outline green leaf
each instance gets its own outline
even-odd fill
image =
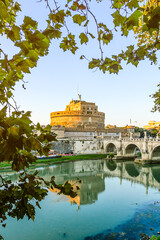
[[[9,21],[11,18],[11,17],[8,12],[8,10],[3,1],[0,1],[0,19],[4,19]]]
[[[36,205],[39,206],[37,207],[41,209],[41,207],[38,201],[36,201]]]
[[[28,54],[26,54],[27,57],[31,59],[31,61],[36,62],[38,61],[39,57],[38,51],[36,50],[29,50]]]
[[[73,22],[78,24],[81,25],[81,23],[85,21],[86,19],[86,17],[84,16],[79,15],[81,14],[77,14],[73,16]]]
[[[14,136],[15,137],[19,136],[19,129],[20,131],[19,126],[15,125],[14,125],[9,128],[8,129],[8,134]]]
[[[93,69],[93,68],[101,66],[100,65],[100,60],[98,59],[94,59],[93,57],[92,61],[89,62],[89,69]]]
[[[103,34],[102,36],[103,44],[107,44],[106,45],[113,39],[113,34],[111,33],[107,34]]]
[[[127,20],[127,26],[129,30],[133,29],[133,27],[138,26],[139,26],[139,19],[141,15],[142,17],[142,12],[138,10],[136,10]]]
[[[120,9],[123,3],[123,1],[118,0],[114,0],[113,3],[113,7],[111,8],[116,8]]]
[[[4,119],[6,117],[7,111],[7,106],[3,107],[0,111],[0,119]]]
[[[73,2],[73,6],[72,4],[71,8],[74,12],[75,11],[77,10],[78,6],[77,2]]]
[[[36,30],[37,28],[38,23],[31,18],[27,16],[24,17],[24,22],[22,26],[23,31],[24,30],[32,28],[32,29]]]
[[[119,11],[118,10],[116,11],[112,14],[111,14],[114,19],[113,21],[116,28],[117,25],[118,26],[124,22],[123,17],[121,16]]]
[[[31,144],[31,148],[34,150],[40,150],[42,147],[40,141],[32,136],[32,138],[31,136],[28,140],[28,143]]]
[[[149,29],[151,34],[152,34],[152,32],[156,29],[158,31],[159,31],[160,19],[160,6],[157,6],[153,11],[149,18],[149,20],[147,24],[146,24],[148,28]]]
[[[86,34],[82,33],[79,35],[79,37],[81,41],[80,40],[81,44],[85,43],[85,45],[88,41],[88,38]]]
[[[12,29],[14,36],[15,41],[16,40],[20,40],[21,39],[20,34],[20,27],[14,25],[12,28]]]
[[[56,13],[54,13],[50,15],[52,20],[53,20],[54,23],[60,23],[64,24],[64,19],[66,15],[64,11],[65,10],[61,10]]]
[[[67,35],[69,36],[64,37],[61,43],[60,44],[60,48],[64,49],[63,50],[63,51],[70,50],[74,55],[75,53],[78,48],[76,45],[75,39],[75,35],[72,35],[71,33],[69,34]]]
[[[139,6],[139,1],[137,0],[131,0],[126,4],[132,11],[133,9],[134,8],[138,8]]]

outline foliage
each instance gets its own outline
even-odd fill
[[[136,127],[135,130],[135,132],[140,132],[140,137],[143,138],[144,136],[144,132],[148,133],[147,134],[147,136],[155,138],[157,136],[158,130],[156,129],[152,129],[148,130],[141,128]]]
[[[146,235],[148,234],[141,233],[140,234],[142,238],[142,239],[147,240],[160,240],[160,236],[154,236],[156,235],[150,236]]]
[[[66,0],[66,4],[62,4],[58,1],[54,1],[54,3],[50,0],[42,0],[39,2],[45,2],[48,9],[48,13],[47,26],[42,30],[38,30],[38,23],[29,16],[25,16],[22,24],[17,24],[16,18],[21,9],[20,4],[13,0],[0,0],[0,17],[1,28],[0,32],[1,36],[6,37],[13,43],[16,49],[17,53],[13,55],[10,59],[4,49],[0,48],[1,55],[0,64],[1,62],[0,73],[1,78],[0,87],[0,104],[8,103],[8,99],[13,97],[13,91],[16,81],[23,81],[24,73],[29,73],[32,68],[36,67],[39,57],[47,55],[49,50],[49,46],[52,40],[57,39],[60,41],[60,48],[64,51],[71,51],[74,55],[80,45],[87,44],[93,40],[97,41],[100,51],[100,57],[89,59],[89,69],[97,68],[104,72],[117,73],[122,69],[122,62],[130,63],[136,66],[143,60],[147,58],[153,63],[157,63],[157,55],[160,48],[159,33],[160,8],[158,0],[148,0],[146,4],[144,0],[127,0],[123,1],[117,0],[111,0],[110,4],[111,12],[110,12],[113,22],[113,24],[99,22],[92,10],[91,5],[92,1],[84,0]],[[104,54],[106,48],[117,36],[117,30],[121,35],[122,40],[128,36],[130,32],[134,33],[135,38],[138,38],[138,44],[127,46],[126,51],[125,49],[116,55],[108,56]],[[79,27],[79,31],[72,33],[72,26],[67,22],[72,22]],[[85,55],[81,55],[80,59],[88,59]],[[101,1],[96,0],[98,5]],[[24,82],[22,87],[26,88]],[[93,20],[95,26],[93,29]]]
[[[150,0],[145,5],[143,0],[111,0],[110,5],[111,10],[112,24],[105,23],[98,20],[91,9],[92,0],[66,0],[64,5],[60,1],[42,0],[38,4],[45,3],[48,10],[47,26],[43,29],[39,30],[37,21],[28,16],[24,16],[23,22],[18,23],[17,17],[21,9],[19,2],[14,0],[0,0],[0,34],[2,38],[7,39],[12,43],[15,52],[12,56],[0,46],[0,101],[1,106],[0,117],[0,162],[8,161],[12,161],[12,169],[18,172],[22,170],[19,181],[15,184],[4,180],[1,175],[1,185],[0,216],[2,224],[6,218],[7,214],[13,217],[22,218],[26,215],[34,220],[35,212],[33,201],[34,199],[38,207],[40,202],[47,193],[46,189],[40,186],[43,181],[48,186],[50,184],[60,188],[65,195],[65,186],[67,186],[67,195],[72,187],[67,184],[63,186],[56,186],[53,177],[49,183],[37,176],[37,173],[31,174],[27,172],[28,165],[36,160],[31,151],[35,150],[41,154],[47,155],[50,146],[50,142],[56,138],[51,133],[50,126],[42,128],[39,123],[35,126],[30,119],[30,112],[24,112],[19,110],[15,101],[13,93],[16,83],[20,81],[25,90],[24,74],[29,73],[32,68],[36,67],[39,58],[48,54],[51,41],[55,39],[60,41],[59,46],[63,51],[69,51],[74,54],[78,49],[80,45],[86,45],[93,41],[97,42],[100,52],[100,58],[95,57],[88,59],[84,54],[79,58],[89,61],[88,65],[90,69],[98,69],[103,72],[118,73],[122,66],[123,61],[129,64],[136,66],[143,60],[148,59],[155,64],[157,63],[157,55],[160,48],[159,34],[160,8],[158,1]],[[122,38],[128,37],[130,32],[140,39],[138,45],[131,45],[116,55],[109,56],[105,56],[104,51],[114,39],[118,31]],[[153,96],[155,99],[155,111],[160,108],[159,93]],[[76,35],[73,27],[74,24],[79,28]],[[104,1],[96,0],[96,4],[102,4]],[[94,21],[95,27],[91,26]],[[69,22],[74,23],[69,26]]]
[[[160,238],[160,236],[156,236],[154,235],[149,239],[154,240],[159,240]]]
[[[37,176],[38,172],[37,171],[32,174],[27,172],[27,168],[29,167],[29,164],[34,163],[37,159],[32,153],[33,150],[38,152],[41,156],[43,154],[47,155],[51,147],[50,141],[55,140],[55,136],[51,132],[51,126],[41,127],[40,124],[35,125],[31,122],[30,117],[30,112],[13,112],[8,118],[6,112],[6,106],[0,112],[0,162],[7,162],[12,164],[12,170],[19,172],[19,179],[17,183],[13,183],[9,180],[6,181],[0,174],[0,221],[3,227],[7,226],[4,222],[7,218],[9,216],[14,218],[21,219],[26,215],[30,219],[34,220],[35,216],[35,204],[40,208],[39,202],[47,195],[47,187],[51,187],[51,188],[55,187],[59,189],[60,193],[67,194],[72,196],[76,194],[73,190],[70,183],[62,185],[56,185],[53,176],[50,182],[46,182],[44,179]],[[42,187],[42,182],[46,187],[46,188]],[[70,187],[69,189],[68,184]]]
[[[110,153],[108,156],[108,157],[111,161],[114,157],[116,155],[114,153]]]
[[[144,129],[142,128],[136,127],[135,130],[135,132],[140,132],[140,138],[143,138],[144,136]]]
[[[154,99],[154,106],[152,110],[153,112],[158,111],[160,112],[160,84],[158,84],[157,88],[158,86],[158,90],[156,91],[157,92],[150,96]]]
[[[136,37],[138,40],[138,45],[140,46],[146,43],[148,47],[150,44],[154,44],[160,36],[159,35],[159,31],[154,30],[154,28],[152,28],[152,34],[148,33],[150,32],[145,31],[145,26],[144,21],[148,16],[148,24],[153,24],[153,26],[157,24],[155,18],[159,18],[159,9],[160,5],[159,1],[155,0],[151,0],[153,1],[148,1],[142,6],[141,6],[143,9],[143,18],[140,18],[139,21],[139,26],[134,27],[134,33],[138,35]],[[150,15],[154,16],[153,17],[152,21]],[[151,8],[153,12],[151,14],[150,10]]]
[[[156,129],[149,129],[151,130],[147,131],[148,135],[154,138],[157,136],[158,130]]]

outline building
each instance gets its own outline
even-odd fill
[[[51,120],[52,130],[57,136],[57,140],[76,140],[74,139],[81,140],[92,140],[96,138],[105,137],[119,137],[120,132],[122,137],[129,137],[130,132],[133,132],[134,137],[138,137],[134,132],[135,126],[118,127],[115,125],[107,125],[105,128],[105,114],[98,111],[98,106],[94,103],[81,100],[81,95],[79,95],[79,100],[72,100],[66,107],[65,111],[59,111],[50,113]]]
[[[143,128],[147,130],[154,129],[160,130],[160,122],[157,122],[153,120],[151,121],[150,122],[149,120],[148,125],[144,126]]]
[[[104,125],[105,119],[105,113],[101,112],[98,111],[98,106],[95,105],[95,103],[83,101],[81,99],[81,95],[79,95],[79,100],[72,100],[66,107],[65,111],[61,111],[53,112],[50,114],[51,120],[51,125],[54,126],[63,126],[66,128],[86,129],[90,129],[95,130],[100,129],[104,129],[105,123]]]

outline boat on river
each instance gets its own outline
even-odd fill
[[[63,157],[59,154],[51,154],[53,155],[46,156],[44,155],[36,157],[39,159],[50,159],[55,158],[59,158]]]

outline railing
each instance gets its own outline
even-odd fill
[[[103,139],[105,139],[115,141],[130,142],[145,142],[143,141],[152,142],[160,142],[160,138],[128,138],[130,137],[126,138],[121,138],[121,139],[118,137],[108,136],[104,136]]]

